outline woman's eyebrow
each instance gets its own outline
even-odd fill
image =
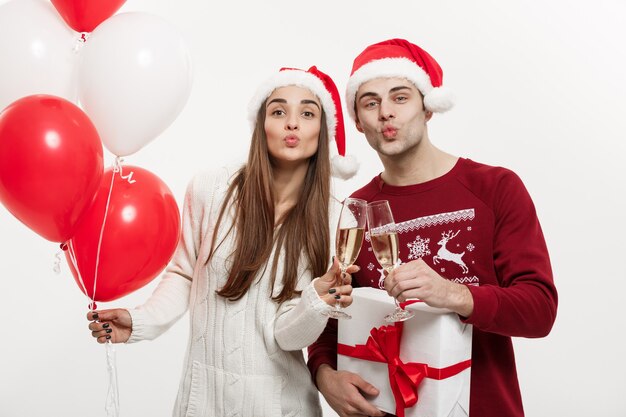
[[[301,101],[301,104],[312,104],[316,106],[317,108],[321,110],[320,107],[316,101],[307,99],[305,99]]]
[[[321,110],[319,105],[316,101],[307,99],[301,100],[300,104],[312,104],[316,106],[317,108]],[[280,98],[275,98],[273,99],[267,103],[268,106],[273,103],[277,103],[286,104],[287,100]]]
[[[286,104],[288,102],[284,99],[279,98],[275,98],[273,99],[266,104],[269,105],[275,102],[280,103]]]

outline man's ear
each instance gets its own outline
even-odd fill
[[[360,122],[358,118],[358,116],[356,116],[355,124],[356,128],[360,133],[364,133],[364,132],[361,126]]]
[[[425,121],[427,122],[432,118],[433,114],[433,113],[434,112],[426,110],[428,111],[425,112]]]

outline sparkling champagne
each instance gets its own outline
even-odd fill
[[[389,272],[397,263],[399,254],[397,233],[392,232],[382,234],[370,235],[373,250],[378,261],[385,271]]]
[[[336,247],[336,256],[343,267],[347,267],[353,264],[357,257],[360,251],[364,234],[364,228],[339,228],[337,232]]]

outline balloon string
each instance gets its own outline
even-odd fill
[[[118,417],[120,408],[119,401],[119,389],[116,362],[116,355],[114,346],[109,339],[106,344],[107,370],[109,379],[109,383],[105,405],[105,410],[108,417]]]
[[[58,275],[61,271],[61,256],[62,252],[61,251],[57,251],[55,255],[55,258],[53,268],[54,273]]]
[[[107,370],[109,381],[105,406],[105,410],[108,417],[115,417],[119,416],[119,394],[116,363],[115,350],[110,340],[107,340],[106,346]],[[109,211],[110,202],[114,183],[115,175],[119,172],[121,177],[121,165],[122,159],[117,157],[114,166],[103,219],[98,244],[96,256],[93,290],[93,299],[95,299],[96,293],[98,275],[98,271],[101,249],[104,231]]]
[[[121,158],[117,158],[113,172],[102,224],[99,239],[97,250],[94,276],[93,293],[89,296],[77,263],[72,240],[69,240],[67,245],[69,257],[76,272],[84,292],[90,299],[90,310],[95,310],[95,301],[99,261],[104,230],[109,210],[115,175],[117,172],[121,172]],[[115,349],[110,340],[105,343],[106,351],[106,363],[108,378],[108,388],[105,403],[105,410],[108,417],[118,417],[120,412],[119,397],[119,390]]]
[[[82,48],[88,39],[90,35],[90,33],[83,32],[82,34],[81,32],[79,37],[75,39],[73,50],[74,53],[79,53]]]
[[[123,175],[122,168],[122,163],[124,160],[120,157],[116,157],[114,169],[114,172],[119,172],[120,178],[123,179],[127,180],[129,184],[132,184],[136,182],[136,180],[132,179],[134,172],[132,171],[127,175]]]
[[[89,297],[90,301],[90,309],[93,310],[94,300],[93,298],[89,296],[77,263],[74,249],[72,240],[70,239],[67,243],[67,249],[69,256],[71,262],[78,277],[79,283],[81,284],[83,291],[87,297]]]
[[[103,221],[99,237],[97,250],[96,257],[94,278],[92,298],[95,299],[96,293],[98,275],[98,271],[100,256],[101,248],[105,226],[108,215],[110,202],[114,183],[115,175],[121,167],[120,168],[117,164],[112,173],[110,187],[107,199]]]

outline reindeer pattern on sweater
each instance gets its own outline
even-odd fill
[[[399,262],[403,263],[418,259],[422,259],[443,277],[464,284],[475,285],[479,284],[479,278],[469,270],[476,263],[473,254],[477,247],[473,232],[472,223],[475,218],[475,208],[469,208],[450,212],[440,213],[414,218],[396,223],[399,242]],[[384,277],[383,270],[374,259],[365,264],[361,264],[368,272],[362,273],[369,278],[370,283],[378,282]],[[363,249],[369,253],[362,258],[369,258],[369,254],[373,255],[369,232],[365,236],[366,243]]]

